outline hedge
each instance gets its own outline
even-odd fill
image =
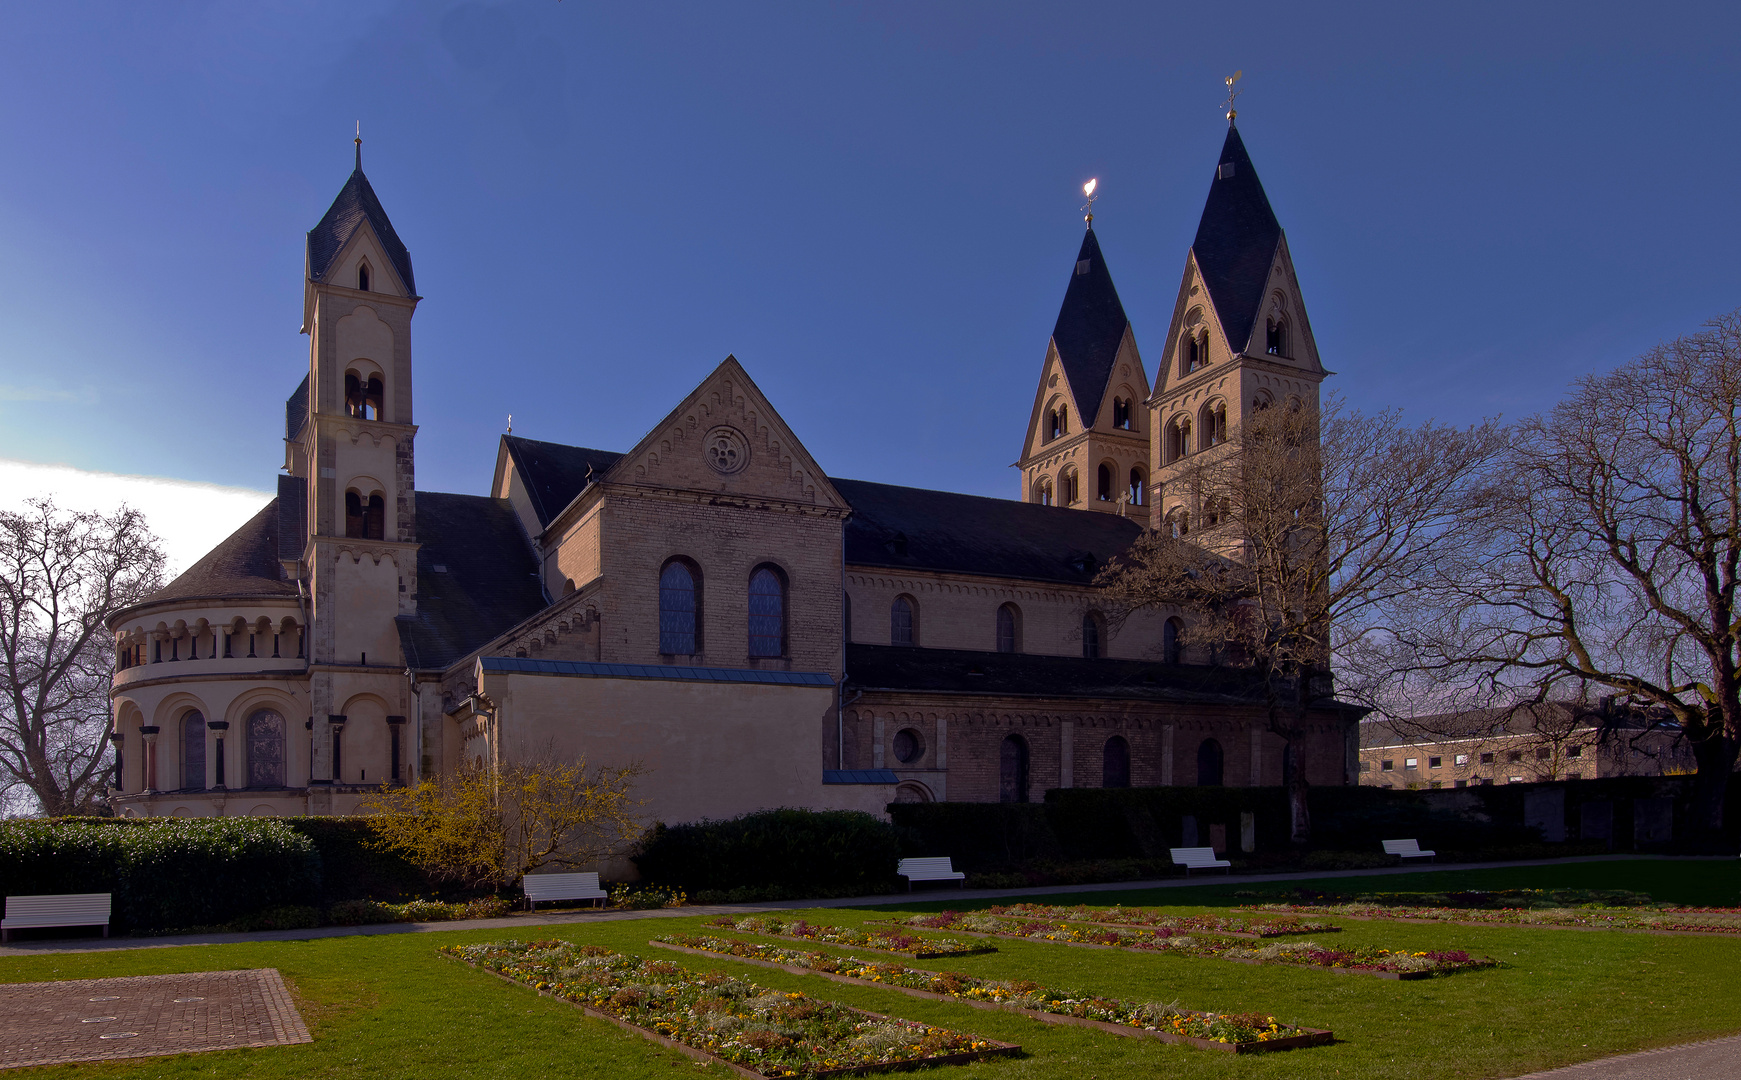
[[[795,895],[849,895],[885,892],[898,882],[893,872],[901,850],[894,827],[873,815],[857,811],[817,811],[775,808],[725,820],[707,820],[677,825],[658,824],[649,832],[632,858],[644,879],[662,886],[679,888],[690,894],[739,890],[790,891]]]
[[[112,924],[119,928],[140,931],[219,925],[272,907],[315,905],[320,893],[321,858],[312,840],[280,820],[222,818],[218,819],[156,819],[119,829],[108,822],[69,820],[20,820],[0,822],[0,886],[7,895],[109,891],[114,897]]]

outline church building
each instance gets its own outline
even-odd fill
[[[1251,411],[1286,401],[1313,408],[1324,376],[1284,236],[1238,132],[1230,125],[1151,379],[1091,223],[1072,264],[1021,443],[1019,497],[1003,500],[829,475],[738,360],[728,357],[631,448],[588,449],[585,429],[501,438],[488,494],[435,493],[416,488],[412,324],[420,302],[410,256],[360,165],[307,238],[302,330],[309,338],[307,371],[286,402],[285,457],[274,501],[168,586],[114,617],[114,808],[125,816],[347,814],[380,787],[540,757],[646,768],[637,788],[649,821],[683,822],[781,806],[870,810],[898,801],[1036,801],[1051,787],[1278,784],[1292,767],[1320,786],[1353,783],[1357,766],[1357,713],[1324,709],[1302,751],[1288,756],[1265,724],[1262,689],[1252,675],[1183,645],[1190,611],[1147,611],[1109,622],[1096,597],[1095,573],[1150,526],[1211,542],[1228,518],[1167,483],[1188,457],[1225,443]]]

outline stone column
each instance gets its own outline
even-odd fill
[[[207,722],[207,726],[214,736],[214,746],[209,756],[208,775],[211,779],[209,785],[213,790],[226,791],[225,733],[229,726],[229,721],[213,720]]]
[[[1160,784],[1164,786],[1174,785],[1174,725],[1168,724],[1162,728],[1162,760]]]
[[[144,743],[143,754],[144,771],[142,789],[147,795],[156,792],[156,742],[160,729],[157,725],[143,726],[139,729]]]
[[[1060,723],[1060,770],[1059,787],[1064,788],[1073,788],[1074,762],[1074,721],[1065,720]]]

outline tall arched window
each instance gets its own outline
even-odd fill
[[[1065,471],[1059,478],[1059,492],[1060,505],[1068,506],[1073,505],[1079,500],[1080,496],[1078,475],[1073,469]]]
[[[353,417],[372,420],[380,420],[384,418],[382,414],[383,388],[382,380],[377,376],[372,376],[365,380],[355,371],[348,371],[345,376],[346,412]]]
[[[660,636],[659,652],[665,655],[693,655],[700,652],[700,603],[699,576],[692,564],[683,559],[672,559],[662,570],[659,583]]]
[[[1284,319],[1272,318],[1267,322],[1266,339],[1266,352],[1271,355],[1284,356],[1288,355],[1287,337],[1287,327]]]
[[[206,720],[199,711],[191,711],[184,715],[182,722],[182,777],[181,788],[189,790],[198,790],[206,788]]]
[[[1215,738],[1205,738],[1198,748],[1198,786],[1221,786],[1223,782],[1223,751],[1220,743]]]
[[[1067,434],[1068,427],[1067,412],[1067,407],[1060,405],[1049,410],[1047,414],[1046,432],[1048,440],[1055,439]]]
[[[1165,663],[1172,664],[1181,663],[1183,654],[1183,621],[1177,617],[1169,617],[1163,625],[1163,658]]]
[[[1006,603],[998,608],[996,614],[996,646],[998,653],[1019,653],[1019,611],[1014,604]]]
[[[1170,462],[1185,458],[1191,451],[1190,441],[1191,429],[1191,422],[1188,416],[1177,416],[1169,423],[1166,441],[1166,459]]]
[[[1146,485],[1143,470],[1139,467],[1133,467],[1130,471],[1128,481],[1128,488],[1129,504],[1136,506],[1144,505]]]
[[[1097,659],[1101,657],[1103,650],[1104,622],[1099,613],[1091,611],[1083,615],[1081,626],[1082,636],[1082,654],[1084,658]]]
[[[786,591],[783,576],[779,570],[771,566],[765,565],[756,568],[749,580],[749,657],[780,657],[786,655]]]
[[[1113,497],[1113,470],[1110,465],[1103,463],[1097,468],[1097,497],[1099,501],[1111,501]]]
[[[1034,484],[1034,502],[1044,506],[1054,505],[1055,501],[1054,490],[1052,482],[1049,478],[1042,477]]]
[[[906,595],[896,596],[891,608],[891,644],[899,646],[914,646],[917,640],[917,612],[915,602]]]
[[[1200,449],[1207,449],[1225,442],[1227,437],[1226,432],[1227,419],[1225,402],[1217,400],[1206,404],[1201,410],[1199,418],[1199,435]]]
[[[382,495],[376,493],[365,499],[355,489],[346,492],[346,537],[379,540],[384,538],[385,501]]]
[[[1113,412],[1113,426],[1118,429],[1131,430],[1131,402],[1123,398],[1115,398]]]
[[[1123,737],[1115,735],[1107,740],[1103,748],[1103,788],[1126,788],[1130,786],[1130,750],[1128,742]]]
[[[248,786],[254,788],[276,788],[285,786],[285,723],[281,714],[269,709],[255,711],[249,718],[247,730]]]
[[[358,266],[358,282],[357,287],[359,291],[370,292],[370,273],[368,265],[365,263]]]
[[[1004,802],[1029,803],[1029,748],[1025,739],[1016,734],[1011,734],[1002,741],[1000,748],[1000,778],[999,801]]]
[[[1180,507],[1175,507],[1166,513],[1163,523],[1163,533],[1176,539],[1183,539],[1189,534],[1189,512]]]

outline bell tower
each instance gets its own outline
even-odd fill
[[[1189,252],[1149,406],[1156,525],[1183,535],[1224,518],[1221,508],[1198,506],[1183,486],[1168,487],[1196,455],[1215,452],[1253,411],[1275,406],[1317,408],[1320,382],[1330,374],[1321,364],[1284,233],[1270,205],[1230,111],[1229,125],[1196,235]]]
[[[373,730],[409,714],[396,617],[415,613],[417,539],[415,510],[411,322],[418,302],[410,258],[362,169],[360,136],[354,170],[319,223],[307,234],[303,332],[310,336],[308,376],[288,405],[286,477],[280,479],[281,532],[280,557],[305,589],[311,608],[309,731],[313,749],[311,808],[346,784],[374,784],[401,776],[363,776],[344,760],[343,744],[386,736]]]
[[[1047,349],[1021,455],[1015,466],[1021,469],[1022,501],[1124,515],[1146,523],[1148,517],[1149,413],[1142,405],[1150,389],[1132,329],[1109,272],[1089,212],[1086,230]]]

